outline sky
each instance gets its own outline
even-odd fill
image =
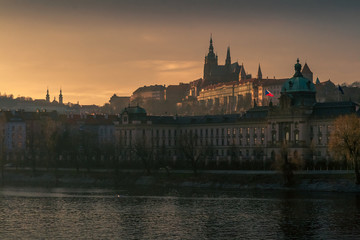
[[[30,97],[34,99],[44,99],[48,87],[51,98],[58,98],[60,87],[63,92],[65,102],[102,105],[108,102],[113,93],[119,96],[130,96],[138,87],[155,84],[170,85],[189,82],[202,77],[203,73],[204,56],[208,51],[210,34],[212,34],[215,50],[219,57],[219,64],[225,64],[226,50],[230,45],[232,62],[237,61],[244,64],[245,71],[256,76],[259,63],[264,77],[275,78],[292,77],[297,57],[302,64],[307,63],[314,74],[314,78],[319,77],[320,81],[331,80],[336,83],[360,81],[360,26],[360,0],[304,0],[300,1],[276,0],[237,0],[131,0],[127,1],[115,0],[0,0],[0,94]]]

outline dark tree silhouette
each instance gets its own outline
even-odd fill
[[[151,169],[153,168],[154,162],[154,150],[152,146],[153,145],[148,144],[143,140],[138,140],[133,146],[133,150],[136,155],[140,160],[142,163],[144,168],[148,175],[152,174],[151,173]]]
[[[334,126],[330,136],[329,149],[332,152],[337,156],[345,156],[346,160],[354,165],[355,176],[355,180],[356,184],[360,184],[360,175],[359,171],[360,157],[360,119],[357,115],[353,114],[338,117],[334,122]]]
[[[182,153],[184,157],[190,164],[193,170],[195,176],[197,175],[199,166],[201,161],[201,160],[205,159],[206,155],[206,147],[198,145],[198,137],[197,135],[192,133],[193,132],[190,132],[180,135],[179,140],[179,149],[181,153]]]

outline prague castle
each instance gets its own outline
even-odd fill
[[[133,105],[145,106],[148,110],[150,114],[159,114],[160,111],[153,112],[154,108],[145,103],[157,101],[157,109],[161,107],[161,102],[171,101],[173,110],[166,109],[166,111],[174,114],[187,115],[218,114],[226,114],[243,113],[247,110],[255,106],[268,106],[271,102],[275,105],[279,104],[279,100],[282,86],[289,78],[274,79],[263,78],[263,74],[259,63],[257,74],[255,78],[250,74],[245,71],[244,65],[237,62],[231,63],[230,47],[228,47],[224,65],[219,65],[218,60],[218,56],[215,54],[213,40],[210,36],[209,50],[205,57],[203,73],[203,78],[191,82],[187,84],[182,83],[178,85],[165,86],[159,85],[144,86],[136,90],[131,97]],[[306,62],[301,72],[305,78],[313,82],[313,74]],[[271,97],[266,95],[266,90],[275,96]]]

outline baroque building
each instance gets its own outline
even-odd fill
[[[134,91],[131,97],[130,96],[130,101],[134,103],[139,104],[145,101],[153,100],[158,101],[164,101],[166,97],[165,96],[166,89],[165,85],[150,85],[152,86],[147,86],[141,87]]]
[[[204,161],[209,163],[252,162],[259,162],[267,166],[272,164],[282,148],[286,147],[289,157],[302,160],[307,168],[315,167],[319,162],[328,163],[332,157],[327,148],[332,127],[333,120],[340,115],[355,113],[359,114],[358,105],[351,101],[318,103],[316,99],[316,91],[315,86],[311,80],[304,77],[301,71],[301,65],[298,60],[295,66],[295,73],[293,77],[283,81],[279,97],[279,106],[270,102],[268,106],[255,106],[242,114],[234,114],[194,116],[148,116],[145,110],[139,107],[129,107],[124,110],[116,127],[117,137],[122,149],[124,159],[134,159],[132,148],[140,143],[147,148],[159,155],[164,154],[174,161],[182,161],[184,157],[179,149],[180,140],[183,135],[191,135],[194,140],[194,145],[197,150],[207,149]],[[220,107],[217,103],[213,101],[214,107]],[[231,84],[228,90],[232,91]]]

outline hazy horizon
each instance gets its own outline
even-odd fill
[[[219,56],[219,64],[224,64],[227,46],[230,46],[232,62],[243,63],[246,71],[256,76],[258,66],[260,62],[264,78],[285,78],[293,75],[293,67],[298,57],[303,65],[306,60],[315,77],[323,81],[330,79],[336,83],[359,81],[360,51],[358,45],[360,38],[360,30],[357,25],[359,21],[360,1],[280,1],[237,1],[233,0],[225,1],[204,0],[190,1],[146,1],[142,0],[122,1],[69,0],[61,1],[34,0],[30,1],[11,0],[7,1],[0,0],[0,69],[1,93],[33,97],[33,99],[44,99],[48,87],[52,101],[62,87],[65,102],[104,105],[112,95],[128,96],[140,86],[158,84],[170,85],[202,78],[204,57],[208,50],[210,33],[213,37],[215,50]]]

